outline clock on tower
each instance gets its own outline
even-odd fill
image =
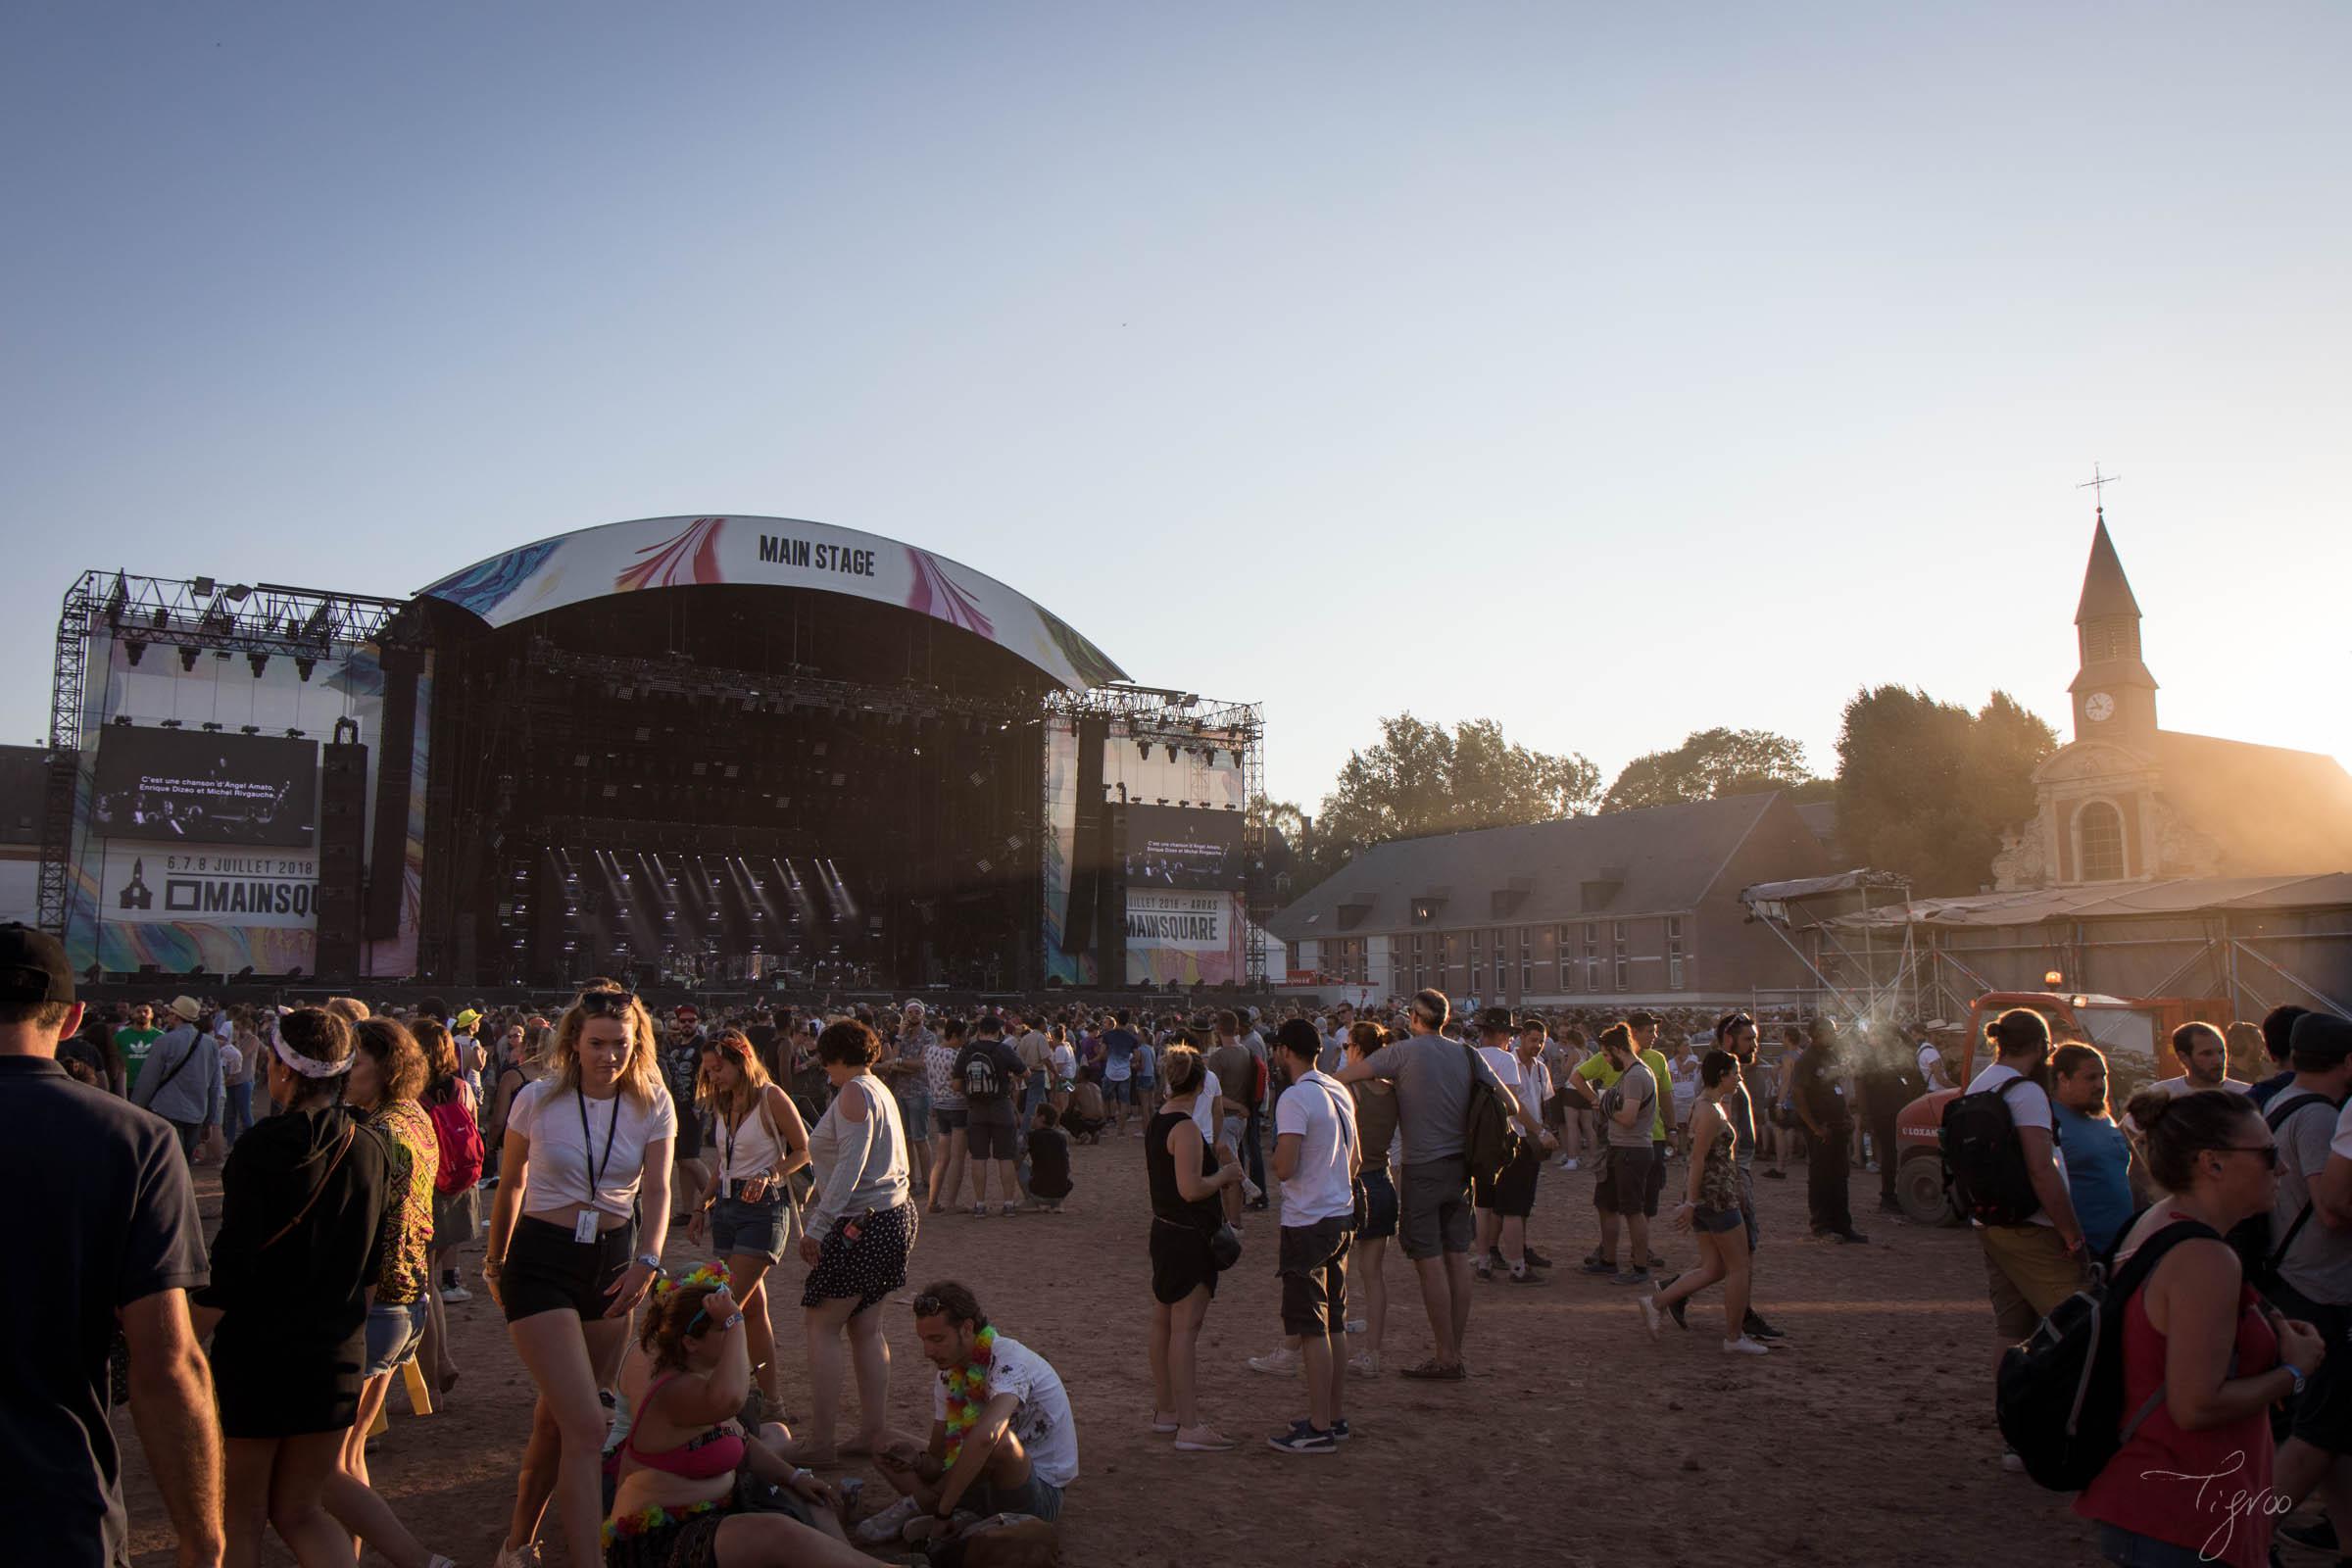
[[[2086,718],[2095,723],[2103,723],[2114,715],[2116,706],[2114,698],[2103,690],[2089,694],[2084,703],[2084,711]]]
[[[2082,664],[2069,690],[2074,697],[2077,740],[2095,734],[2108,741],[2131,745],[2144,742],[2156,732],[2156,682],[2140,659],[2140,613],[2101,515],[2097,521],[2076,620]]]

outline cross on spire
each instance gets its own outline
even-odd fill
[[[2119,482],[2121,477],[2104,475],[2099,465],[2094,462],[2094,479],[2078,484],[2075,488],[2092,488],[2094,492],[2094,500],[2099,519],[2103,521],[2103,489],[2106,484]]]

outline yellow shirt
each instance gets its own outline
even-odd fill
[[[1660,1090],[1653,1106],[1652,1142],[1664,1142],[1667,1136],[1664,1109],[1669,1095],[1666,1087],[1671,1081],[1665,1059],[1660,1053],[1653,1049],[1639,1053],[1639,1058],[1647,1066]],[[1591,1083],[1599,1091],[1615,1085],[1622,1076],[1622,1070],[1611,1065],[1605,1054],[1596,1050],[1573,1070],[1573,1076]]]

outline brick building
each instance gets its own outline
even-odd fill
[[[1386,843],[1372,847],[1268,922],[1269,932],[1285,944],[1292,973],[1317,972],[1336,984],[1400,996],[1428,986],[1481,1004],[1727,1005],[1806,983],[1801,966],[1772,934],[1748,923],[1738,893],[1754,883],[1826,874],[1835,868],[1815,832],[1785,795],[1769,793]]]

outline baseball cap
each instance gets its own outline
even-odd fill
[[[72,1003],[75,998],[74,981],[61,944],[51,934],[15,922],[0,926],[0,1000],[18,1003]]]
[[[1504,1006],[1491,1006],[1481,1010],[1477,1016],[1477,1026],[1481,1032],[1502,1033],[1511,1032],[1514,1028],[1514,1019],[1511,1010]]]

